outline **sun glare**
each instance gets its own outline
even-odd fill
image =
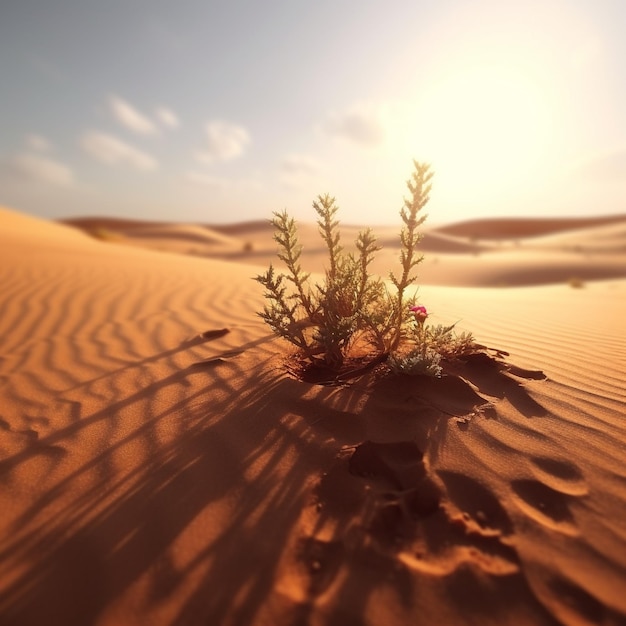
[[[421,43],[414,56],[425,60],[414,65],[414,80],[394,114],[394,127],[389,152],[396,168],[415,154],[431,162],[437,174],[441,197],[447,205],[479,210],[485,207],[511,211],[524,207],[529,199],[541,197],[549,187],[560,186],[583,144],[591,144],[599,125],[584,126],[590,109],[587,99],[598,98],[597,92],[589,97],[590,85],[598,84],[598,69],[603,52],[600,38],[588,16],[565,2],[544,3],[536,1],[514,6],[492,0],[478,0],[463,10],[457,9],[446,14],[439,25],[433,27],[431,39]]]
[[[446,171],[462,187],[469,190],[475,185],[484,185],[485,175],[497,186],[520,182],[541,167],[549,152],[550,103],[539,87],[526,76],[496,66],[471,68],[438,82],[415,105],[421,125],[415,130],[419,138],[414,144],[422,145],[440,170]]]

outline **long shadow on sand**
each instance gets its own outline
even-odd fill
[[[500,614],[505,624],[516,608],[532,611],[539,623],[551,624],[555,622],[531,592],[520,567],[519,557],[507,538],[513,533],[513,522],[493,492],[470,478],[451,472],[434,477],[429,468],[444,446],[450,427],[464,431],[473,418],[498,419],[497,402],[506,399],[524,418],[547,415],[546,410],[529,394],[522,381],[545,379],[542,372],[524,370],[507,364],[501,358],[482,353],[448,365],[441,380],[427,377],[393,377],[363,385],[359,418],[363,421],[367,438],[342,447],[327,470],[320,474],[312,495],[313,505],[307,533],[300,540],[299,557],[307,586],[307,600],[301,603],[294,625],[309,623],[321,603],[333,608],[326,612],[324,623],[336,626],[348,623],[366,623],[368,601],[374,594],[391,593],[407,620],[433,624],[444,618],[440,615],[425,615],[421,607],[432,606],[423,587],[434,586],[433,581],[441,577],[443,591],[449,598],[451,620],[471,611],[475,619],[497,620]],[[481,577],[487,575],[499,591],[484,586]],[[464,514],[455,517],[445,502],[451,503]],[[466,565],[464,555],[472,555],[475,571]],[[518,590],[511,595],[512,584]]]
[[[124,383],[110,383],[122,396],[91,415],[74,402],[71,423],[0,462],[0,481],[5,489],[14,489],[42,458],[54,461],[53,469],[60,478],[48,488],[40,490],[30,505],[23,509],[0,544],[0,611],[2,625],[26,626],[44,623],[89,626],[109,616],[109,623],[249,624],[270,595],[288,534],[300,516],[309,476],[331,460],[336,448],[325,433],[318,434],[301,413],[313,410],[314,402],[300,399],[309,387],[258,364],[252,371],[242,371],[235,361],[218,357],[176,372],[123,396]],[[100,438],[92,447],[99,452],[88,458],[75,448],[82,437]],[[171,350],[146,360],[151,363],[179,351]],[[140,417],[128,424],[120,417],[135,414]],[[124,368],[113,375],[126,377],[130,368]],[[163,397],[180,398],[164,404]]]
[[[385,442],[404,441],[422,480],[421,450],[435,451],[445,438],[449,422],[489,410],[491,399],[506,397],[526,415],[538,415],[540,408],[508,372],[488,363],[467,364],[446,379],[361,381],[348,388],[325,388],[296,381],[262,363],[243,373],[235,360],[215,361],[173,373],[111,403],[105,410],[82,415],[82,407],[76,407],[79,419],[0,464],[0,480],[10,490],[18,474],[50,447],[71,448],[89,428],[111,422],[116,428],[104,429],[93,457],[58,467],[59,481],[40,493],[19,516],[0,545],[0,615],[5,626],[28,626],[42,623],[87,626],[97,623],[237,624],[250,624],[276,610],[276,624],[305,624],[316,609],[320,593],[335,584],[332,624],[364,621],[369,596],[382,585],[394,585],[408,611],[413,601],[412,577],[406,568],[397,568],[394,544],[405,523],[403,504],[379,515],[373,540],[367,526],[377,515],[346,506],[332,506],[319,485],[324,470],[337,466],[335,458],[369,439]],[[344,558],[349,562],[347,574],[364,565],[381,573],[365,579],[348,575],[338,582]],[[306,521],[313,493],[322,504],[319,517],[310,528]],[[356,473],[343,463],[333,476],[345,486]],[[139,412],[141,419],[130,425],[119,422],[119,413]],[[333,537],[319,540],[319,530],[332,521]],[[355,535],[348,531],[355,518],[367,522]],[[440,494],[432,492],[430,513],[437,513]],[[169,395],[179,399],[162,407],[155,399]],[[348,487],[332,491],[338,499],[351,497]],[[367,459],[359,474],[380,473],[380,468],[368,468]],[[422,510],[419,499],[409,509],[419,517]],[[515,555],[500,545],[494,547],[513,561]],[[404,476],[395,490],[410,489]],[[383,549],[358,548],[372,543],[383,545]],[[295,560],[285,548],[296,545]]]

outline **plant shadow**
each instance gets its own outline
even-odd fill
[[[142,603],[132,608],[150,622],[170,600],[178,611],[166,623],[251,623],[270,592],[286,538],[298,518],[309,474],[332,453],[325,436],[319,437],[297,410],[300,397],[307,387],[262,365],[246,372],[233,360],[217,360],[201,368],[195,364],[117,398],[104,409],[89,413],[85,406],[76,407],[76,420],[2,461],[0,479],[8,488],[40,460],[44,451],[54,446],[67,450],[55,467],[60,478],[38,492],[13,520],[0,544],[0,608],[3,624],[25,626],[46,623],[89,626],[127,605],[129,592]],[[87,458],[73,447],[90,432],[101,433],[97,454]],[[119,416],[133,413],[143,416],[130,426],[123,423]],[[163,408],[155,398],[181,398]],[[126,377],[127,370],[113,374]]]
[[[307,623],[318,596],[332,585],[337,586],[335,610],[327,623],[338,624],[359,615],[365,621],[368,597],[391,576],[404,605],[411,606],[411,580],[404,571],[396,571],[387,551],[358,547],[361,535],[354,535],[348,550],[343,540],[355,513],[338,504],[323,511],[326,522],[331,517],[336,531],[323,540],[303,520],[310,504],[312,486],[339,455],[367,440],[390,443],[411,440],[418,449],[433,455],[444,442],[451,421],[462,420],[479,410],[489,412],[490,398],[507,398],[527,413],[538,414],[530,397],[505,368],[486,362],[468,363],[439,380],[402,377],[378,379],[375,371],[346,387],[328,387],[300,382],[258,360],[245,367],[235,359],[214,359],[199,367],[197,363],[125,394],[123,384],[111,385],[119,394],[106,408],[91,412],[84,406],[74,406],[75,420],[0,463],[0,479],[7,488],[51,447],[67,450],[58,460],[56,481],[34,494],[33,501],[16,516],[0,544],[0,613],[6,626],[28,626],[43,623],[89,626],[132,610],[143,620],[182,626],[198,623],[250,624],[282,606],[285,623]],[[392,542],[398,528],[393,507],[380,519],[378,540]],[[99,437],[96,454],[84,458],[73,446],[93,432]],[[352,572],[363,566],[381,572],[381,577],[349,577],[337,582],[346,561]],[[279,590],[282,583],[300,589],[292,598]],[[134,423],[124,424],[122,416],[141,415]],[[347,478],[339,472],[332,475],[340,483]],[[351,497],[348,489],[338,492],[340,497]],[[112,375],[128,376],[127,368]],[[178,398],[162,405],[162,398]]]
[[[448,473],[443,478],[431,469],[447,439],[451,426],[464,431],[473,418],[498,419],[497,402],[506,399],[525,417],[545,415],[545,410],[522,384],[521,380],[540,380],[546,377],[540,372],[527,371],[507,364],[500,356],[485,353],[447,364],[442,378],[419,376],[386,376],[379,378],[373,373],[351,386],[364,400],[358,411],[363,424],[363,437],[340,449],[331,465],[320,475],[314,487],[308,532],[301,538],[299,549],[300,570],[307,583],[307,601],[301,605],[295,624],[309,623],[321,599],[335,608],[326,617],[326,623],[339,626],[357,616],[365,621],[367,598],[383,589],[392,589],[399,606],[409,616],[414,616],[419,604],[419,573],[438,566],[425,564],[413,555],[423,553],[436,562],[436,555],[455,546],[472,552],[487,568],[491,558],[513,569],[519,568],[519,555],[505,538],[513,532],[512,520],[492,492],[469,477]],[[494,598],[463,594],[458,606],[462,613],[463,603],[476,605],[477,615],[482,602],[486,620],[491,616],[485,608]],[[523,581],[519,597],[540,614],[545,613]],[[465,510],[464,517],[456,518],[441,504],[449,500]],[[509,608],[505,601],[498,603],[498,611],[506,613]]]

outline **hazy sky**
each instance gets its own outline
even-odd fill
[[[223,0],[0,0],[0,203],[41,216],[112,215],[178,221],[227,222],[270,217],[271,211],[286,208],[298,218],[314,220],[310,203],[319,192],[336,195],[344,223],[396,223],[414,158],[431,162],[436,173],[429,211],[431,223],[494,215],[560,215],[626,213],[626,3],[622,0],[332,0]]]

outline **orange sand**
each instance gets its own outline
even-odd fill
[[[116,223],[96,240],[75,229],[0,209],[0,619],[2,626],[239,625],[468,624],[621,624],[626,622],[625,422],[626,338],[626,219],[570,224],[547,232],[536,225],[516,238],[475,238],[467,231],[428,231],[419,297],[439,323],[457,321],[483,344],[509,351],[508,366],[479,358],[443,380],[364,378],[345,388],[316,386],[291,379],[280,366],[287,349],[254,314],[262,307],[261,287],[251,279],[274,254],[271,233],[263,223],[218,227]],[[314,227],[303,228],[303,264],[316,272],[324,267]],[[393,243],[396,230],[380,229],[382,243]],[[396,254],[388,249],[379,259],[385,270]]]

